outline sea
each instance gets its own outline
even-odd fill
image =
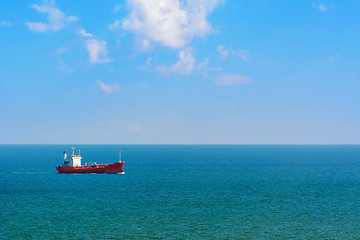
[[[63,152],[71,153],[71,145],[0,145],[0,239],[360,239],[360,145],[76,145],[75,154],[79,148],[84,162],[106,163],[119,161],[119,155],[121,151],[125,174],[58,174],[55,168],[62,162]]]

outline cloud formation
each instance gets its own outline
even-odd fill
[[[93,39],[91,40],[89,40],[85,41],[85,43],[87,50],[89,54],[89,62],[92,63],[106,63],[112,61],[107,57],[108,51],[106,47],[106,42],[104,41],[100,41]]]
[[[161,67],[160,70],[161,72],[166,73],[177,73],[186,75],[191,73],[194,68],[195,63],[195,59],[192,54],[192,49],[190,48],[186,48],[188,49],[182,50],[179,53],[179,61],[175,63],[168,67]]]
[[[66,73],[70,73],[75,71],[75,69],[66,64],[62,59],[59,59],[58,63],[59,62],[58,70],[61,72]]]
[[[229,54],[229,51],[226,49],[225,48],[223,45],[218,45],[217,47],[217,51],[219,55],[223,58],[227,58]]]
[[[172,109],[168,109],[165,111],[168,116],[172,116],[175,115],[175,111],[171,110]]]
[[[205,68],[208,64],[209,63],[209,59],[207,57],[204,61],[199,63],[196,68],[197,70],[201,70]]]
[[[238,57],[242,59],[243,61],[247,62],[251,61],[249,59],[249,53],[248,51],[239,49],[239,50],[230,49],[226,49],[225,46],[221,45],[218,45],[217,47],[217,51],[220,56],[225,59],[226,58],[230,55]]]
[[[106,84],[99,80],[96,81],[99,86],[101,90],[107,93],[111,93],[116,92],[120,90],[120,86],[116,84],[111,84],[113,85]]]
[[[107,63],[111,61],[111,59],[107,57],[108,53],[107,46],[106,48],[107,43],[104,41],[100,41],[94,38],[92,34],[85,31],[87,30],[83,29],[82,29],[78,31],[81,35],[90,40],[87,40],[83,41],[89,54],[89,62],[93,64],[98,63]]]
[[[1,21],[0,24],[0,26],[9,26],[12,24],[8,21]]]
[[[122,5],[118,4],[117,3],[114,7],[113,12],[114,10],[114,13],[118,12],[122,7]]]
[[[47,18],[49,22],[27,22],[25,23],[28,27],[31,30],[35,32],[57,31],[65,27],[66,24],[68,23],[77,21],[79,19],[75,16],[67,16],[61,11],[57,8],[54,7],[54,2],[46,2],[48,3],[42,5],[34,4],[32,5],[32,9],[33,8],[39,12],[42,13],[48,14]]]
[[[186,0],[182,1],[178,0],[168,0],[164,1],[154,0],[148,0],[144,1],[140,0],[129,0],[128,4],[131,11],[127,18],[120,20],[116,20],[115,23],[109,26],[113,30],[120,28],[130,31],[137,35],[140,38],[159,43],[162,45],[172,48],[179,48],[184,47],[194,36],[204,36],[212,31],[212,27],[207,21],[207,17],[222,0]]]
[[[334,62],[342,58],[342,55],[340,54],[335,55],[337,56],[333,56],[329,58],[328,57],[328,62]]]
[[[319,4],[313,3],[312,6],[314,8],[316,8],[322,12],[326,12],[328,9],[328,7],[324,4]]]
[[[144,129],[138,125],[134,124],[130,124],[129,127],[131,130],[135,132],[145,136],[150,134],[150,132],[149,131]]]
[[[87,37],[93,37],[93,35],[89,33],[86,32],[85,29],[81,29],[79,32],[82,36]]]
[[[246,76],[242,75],[234,74],[224,74],[217,78],[214,82],[215,85],[225,86],[242,85],[246,84],[250,84],[252,83],[250,78]]]

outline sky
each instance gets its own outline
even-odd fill
[[[71,1],[1,0],[0,8],[0,144],[360,144],[360,0],[343,1],[217,0],[147,0]]]

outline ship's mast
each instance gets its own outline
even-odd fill
[[[72,155],[76,155],[74,153],[75,147],[71,147],[71,148],[73,151]]]

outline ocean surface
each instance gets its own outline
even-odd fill
[[[360,239],[360,145],[338,146],[220,145],[79,145],[84,162],[113,162],[119,160],[119,152],[122,151],[122,160],[126,162],[123,169],[126,174],[58,174],[55,167],[61,163],[64,149],[71,154],[70,145],[0,145],[0,239]]]

